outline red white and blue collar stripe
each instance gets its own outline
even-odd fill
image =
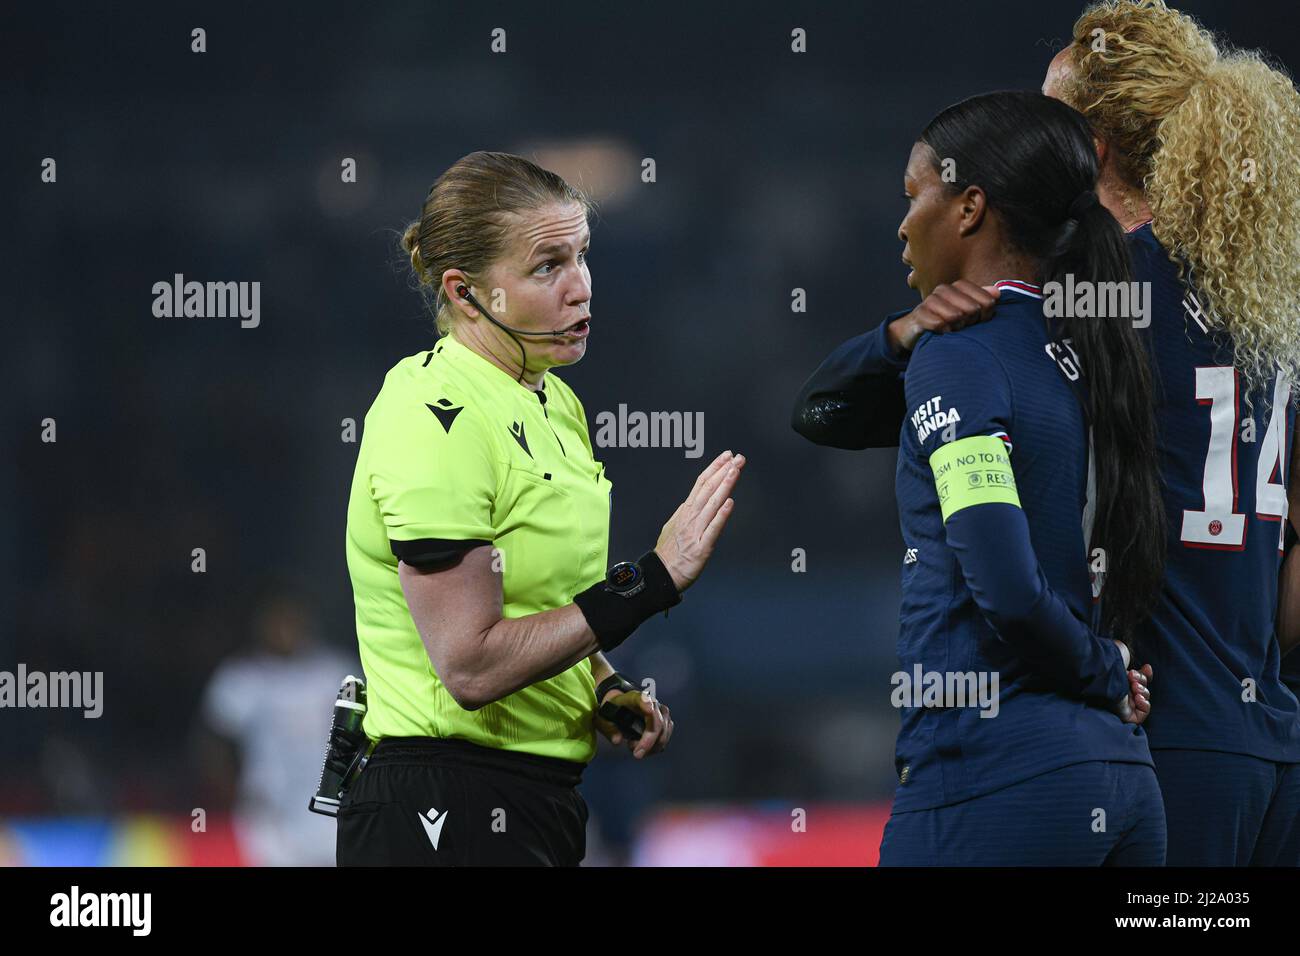
[[[1039,285],[1020,280],[1010,279],[996,281],[994,285],[998,289],[1003,291],[1010,290],[1029,296],[1036,299],[1043,299],[1042,289]]]

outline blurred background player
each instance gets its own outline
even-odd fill
[[[1081,281],[1128,282],[1129,265],[1121,231],[1094,193],[1098,165],[1086,121],[1075,110],[1037,93],[994,93],[966,100],[939,113],[914,145],[904,181],[909,210],[899,229],[910,285],[924,297],[957,280],[1000,288],[991,320],[945,336],[922,336],[908,370],[896,486],[905,546],[899,649],[901,674],[975,675],[991,684],[997,709],[952,699],[904,703],[897,747],[898,788],[881,847],[881,865],[1161,865],[1165,855],[1164,813],[1144,733],[1137,727],[1149,710],[1144,675],[1128,671],[1127,648],[1090,630],[1089,547],[1111,551],[1104,629],[1130,642],[1159,588],[1162,518],[1154,461],[1135,455],[1153,440],[1150,375],[1132,326],[1088,317],[1050,321],[1043,315],[1041,285],[1071,272]],[[940,179],[941,163],[954,163],[955,180]]]
[[[255,606],[252,619],[252,647],[220,664],[204,691],[202,713],[206,730],[200,748],[200,759],[210,786],[233,801],[233,821],[243,858],[252,865],[281,866],[306,865],[334,865],[335,821],[306,811],[306,798],[313,793],[320,774],[320,742],[329,724],[330,706],[342,676],[358,668],[356,660],[318,641],[309,603],[292,586],[274,585]]]

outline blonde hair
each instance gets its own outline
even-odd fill
[[[1154,234],[1192,284],[1214,327],[1230,335],[1237,364],[1250,389],[1268,387],[1277,371],[1300,382],[1300,97],[1287,74],[1269,64],[1257,52],[1220,49],[1212,35],[1190,17],[1156,0],[1107,0],[1087,8],[1074,25],[1070,58],[1073,70],[1061,86],[1062,97],[1086,115],[1098,135],[1115,149],[1117,169],[1128,184],[1142,190],[1152,212]]]
[[[519,156],[501,152],[479,151],[464,156],[445,171],[432,186],[424,202],[420,218],[407,226],[398,244],[409,257],[413,274],[435,317],[439,334],[446,334],[452,326],[453,312],[441,286],[443,272],[451,268],[460,269],[470,276],[480,276],[503,254],[516,216],[552,203],[577,204],[590,217],[595,205],[582,191],[570,186],[563,178]]]

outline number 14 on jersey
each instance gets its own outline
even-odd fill
[[[1244,549],[1247,525],[1245,514],[1238,511],[1238,455],[1239,387],[1237,370],[1230,366],[1211,366],[1196,368],[1196,395],[1198,404],[1209,406],[1210,434],[1202,485],[1204,504],[1203,510],[1184,510],[1180,539],[1186,546],[1230,550]],[[1278,546],[1281,550],[1288,503],[1286,486],[1287,406],[1290,396],[1290,385],[1279,376],[1275,381],[1268,422],[1262,440],[1258,442],[1258,458],[1256,470],[1255,508],[1258,519],[1279,522]]]

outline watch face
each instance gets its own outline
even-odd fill
[[[633,562],[620,562],[610,569],[607,578],[607,583],[610,589],[620,593],[626,592],[636,587],[642,577],[642,572],[638,565]]]

